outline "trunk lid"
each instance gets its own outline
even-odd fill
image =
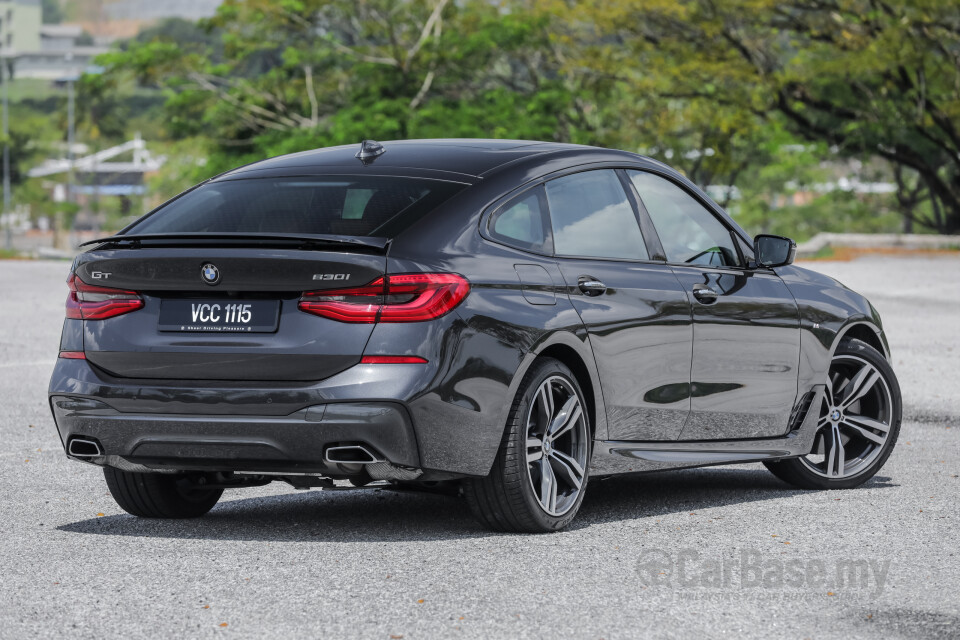
[[[187,247],[100,249],[80,255],[74,274],[85,283],[137,292],[144,301],[143,309],[115,317],[84,321],[84,349],[88,361],[110,375],[124,378],[226,381],[231,380],[287,381],[317,381],[358,364],[374,325],[346,323],[305,313],[297,308],[303,292],[361,286],[383,277],[386,265],[384,249],[368,246],[347,246],[321,250],[239,246],[218,248]]]

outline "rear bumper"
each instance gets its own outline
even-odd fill
[[[318,383],[251,383],[247,382],[195,383],[114,378],[83,360],[58,359],[50,384],[49,397],[56,425],[65,449],[73,437],[97,441],[105,454],[90,462],[115,466],[131,463],[156,469],[312,473],[323,475],[347,475],[358,472],[324,460],[327,447],[345,444],[362,444],[393,465],[423,470],[425,478],[483,475],[489,468],[500,434],[488,433],[479,412],[446,402],[429,390],[435,373],[431,365],[359,365]]]
[[[286,416],[160,415],[122,413],[97,400],[55,395],[51,399],[51,405],[62,441],[67,447],[73,438],[96,441],[104,454],[95,461],[109,464],[115,455],[130,463],[158,469],[229,471],[319,473],[329,475],[349,475],[351,470],[324,461],[328,447],[347,444],[362,444],[380,458],[404,467],[419,468],[420,464],[415,435],[406,409],[400,404],[379,402],[315,405]]]

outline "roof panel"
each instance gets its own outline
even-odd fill
[[[585,148],[580,146],[530,141],[471,139],[438,139],[434,140],[408,140],[381,142],[387,152],[374,160],[369,166],[408,169],[429,169],[478,176],[494,168],[522,157],[563,148]],[[361,146],[357,144],[325,148],[282,156],[255,163],[230,172],[226,176],[236,177],[240,173],[270,169],[292,169],[308,167],[337,166],[363,166],[359,159],[354,157]]]

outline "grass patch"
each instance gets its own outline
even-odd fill
[[[925,256],[933,256],[940,255],[953,256],[959,251],[953,245],[942,248],[932,248],[910,249],[902,247],[880,247],[866,248],[842,247],[825,247],[813,255],[802,259],[812,261],[821,260],[844,261],[854,260],[861,257],[875,255],[883,255],[892,257]]]
[[[50,97],[66,95],[66,90],[55,87],[51,80],[31,78],[16,78],[9,84],[9,100],[14,103],[27,99],[43,100]]]
[[[815,254],[809,257],[809,259],[828,260],[835,257],[836,253],[835,249],[831,246],[827,245],[818,250]]]
[[[52,80],[33,78],[14,78],[9,84],[9,99],[12,104],[24,101],[42,101],[52,98],[60,98],[66,101],[68,94],[68,89],[64,86],[55,86]],[[161,91],[154,88],[138,86],[132,83],[123,86],[123,95],[127,97],[134,97],[159,99],[162,95]]]

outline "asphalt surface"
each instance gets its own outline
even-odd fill
[[[385,638],[468,637],[632,638],[643,637],[931,638],[960,636],[960,552],[958,546],[960,467],[960,343],[960,256],[928,258],[863,258],[855,262],[811,264],[870,297],[884,318],[904,396],[906,418],[896,451],[875,479],[859,489],[833,492],[799,491],[782,484],[759,465],[668,472],[592,483],[574,527],[558,534],[529,536],[491,534],[475,524],[462,500],[443,496],[382,491],[299,492],[282,484],[232,492],[203,520],[171,522],[137,520],[115,506],[97,469],[65,459],[44,396],[61,330],[67,263],[0,261],[0,525],[0,638],[91,637],[268,637]]]

